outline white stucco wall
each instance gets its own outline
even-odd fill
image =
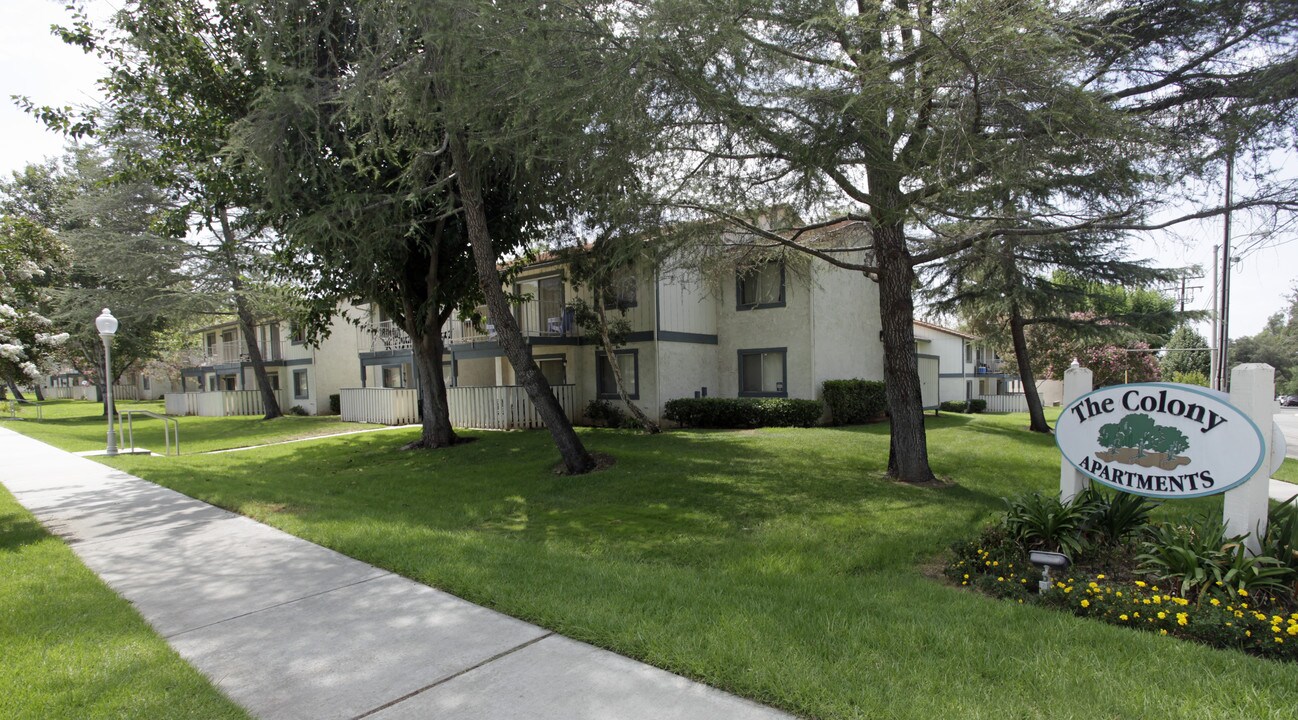
[[[878,285],[858,272],[842,269],[820,261],[814,261],[811,266],[810,289],[811,296],[808,339],[812,347],[812,386],[815,397],[821,397],[823,382],[827,380],[850,379],[883,380],[883,345],[879,337],[880,326]],[[861,259],[859,255],[846,257],[849,261]]]

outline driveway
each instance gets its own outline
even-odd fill
[[[1298,407],[1278,407],[1274,419],[1276,424],[1280,427],[1286,438],[1287,450],[1286,455],[1290,458],[1298,458]]]

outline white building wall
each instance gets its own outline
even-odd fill
[[[739,397],[739,351],[786,347],[786,393],[789,398],[815,398],[816,394],[813,381],[813,356],[811,338],[811,294],[807,277],[789,268],[785,269],[785,306],[741,310],[736,308],[736,285],[733,277],[721,283],[721,296],[717,305],[717,357],[719,397]]]
[[[659,271],[658,288],[658,300],[659,304],[658,319],[661,331],[688,333],[704,335],[716,335],[718,325],[718,301],[708,288],[699,272],[695,270],[665,267]],[[732,300],[733,307],[733,288],[731,288]]]
[[[879,337],[880,324],[878,286],[860,273],[839,268],[816,260],[812,267],[808,341],[812,347],[812,397],[821,397],[823,381],[848,379],[883,380],[883,344]],[[860,256],[846,258],[850,261],[860,261]]]

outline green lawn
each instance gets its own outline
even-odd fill
[[[214,456],[171,458],[119,457],[112,465],[517,617],[785,709],[815,718],[1291,717],[1298,702],[1296,667],[1130,631],[1039,608],[995,601],[933,580],[944,547],[972,533],[1001,508],[1001,497],[1058,487],[1058,456],[1052,438],[1027,434],[1025,416],[944,416],[929,420],[932,465],[954,485],[943,488],[904,487],[882,477],[887,447],[886,426],[729,432],[675,431],[651,438],[624,431],[584,430],[590,448],[616,457],[616,466],[574,479],[553,474],[558,457],[545,432],[465,432],[477,441],[439,452],[401,452],[415,431],[375,433]],[[1219,511],[1219,498],[1162,507],[1161,515]]]
[[[0,717],[9,719],[172,718],[247,718],[244,712],[224,697],[168,647],[130,606],[87,569],[64,543],[50,535],[0,487]]]
[[[354,423],[343,423],[338,416],[287,416],[268,421],[261,420],[259,416],[234,417],[182,417],[178,419],[182,453],[188,454],[257,445],[382,426]],[[36,421],[36,411],[30,407],[23,408],[20,416],[26,420],[0,420],[0,426],[7,427],[73,452],[105,448],[107,424],[102,415],[102,404],[88,401],[56,400],[42,406],[44,420]],[[135,444],[160,453],[164,450],[163,422],[145,417],[136,417],[133,423]],[[141,409],[163,414],[163,402],[119,401],[118,410]]]

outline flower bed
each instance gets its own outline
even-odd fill
[[[1061,609],[1099,621],[1276,659],[1298,661],[1298,569],[1292,541],[1298,511],[1291,505],[1274,508],[1261,556],[1245,552],[1241,537],[1224,537],[1220,526],[1205,519],[1180,526],[1148,522],[1147,501],[1091,493],[1070,505],[1036,495],[1010,502],[1006,515],[975,539],[955,544],[944,572],[951,581],[995,597]],[[1027,560],[1033,549],[1065,550],[1077,560],[1071,569],[1052,579],[1048,591],[1039,591],[1040,571]]]

